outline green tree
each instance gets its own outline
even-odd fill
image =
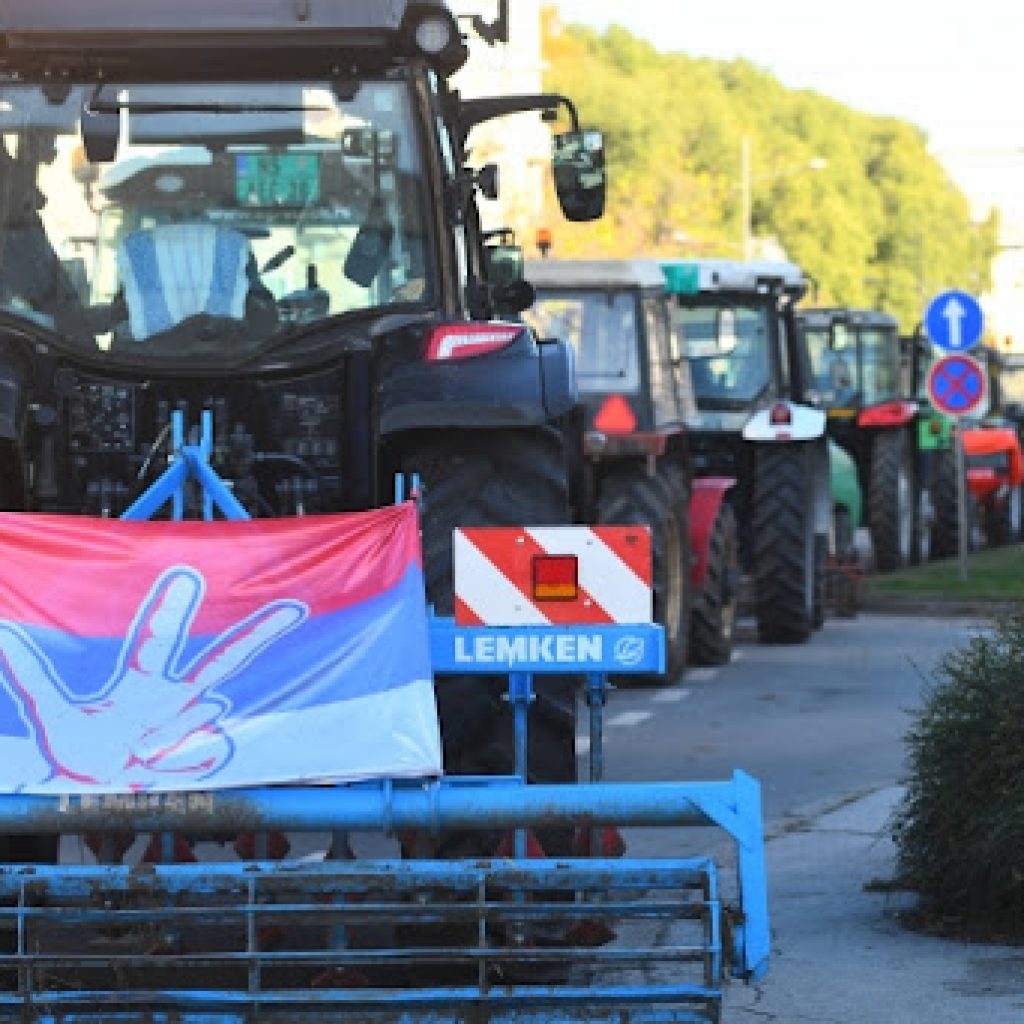
[[[752,154],[752,234],[761,241],[771,240],[818,281],[820,303],[881,307],[897,316],[907,331],[919,321],[927,297],[947,286],[982,292],[989,284],[999,225],[993,217],[980,224],[972,222],[968,202],[927,148],[925,134],[905,121],[864,114],[812,91],[787,89],[771,74],[745,61],[721,62],[662,52],[618,26],[601,33],[580,26],[563,26],[549,9],[544,21],[547,88],[573,96],[588,123],[606,131],[609,174],[609,208],[603,223],[578,226],[559,224],[551,211],[545,220],[556,227],[554,254],[565,257],[626,257],[642,255],[742,255],[741,147],[747,138]],[[824,158],[827,166],[818,172],[807,169],[813,158]]]

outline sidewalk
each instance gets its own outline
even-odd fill
[[[773,942],[768,977],[757,987],[732,983],[725,992],[724,1023],[775,1022],[782,1024],[864,1024],[875,1020],[887,1024],[1017,1024],[1024,1020],[1024,947],[983,946],[929,937],[904,930],[894,915],[912,899],[908,894],[865,892],[864,883],[892,878],[894,852],[884,827],[902,791],[893,786],[812,820],[804,829],[772,837],[767,848]]]

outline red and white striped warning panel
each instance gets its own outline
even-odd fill
[[[601,526],[597,527],[498,527],[457,529],[453,533],[454,563],[455,619],[457,624],[497,626],[647,623],[652,621],[652,563],[650,529],[645,526]]]

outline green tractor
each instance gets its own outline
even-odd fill
[[[918,408],[916,420],[916,438],[921,482],[927,493],[931,516],[931,530],[921,538],[920,555],[922,560],[954,557],[959,550],[959,522],[958,475],[953,420],[933,407],[928,395],[927,384],[928,373],[936,358],[933,347],[919,324],[913,335],[899,338],[906,393],[914,395]]]

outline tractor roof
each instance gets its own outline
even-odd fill
[[[263,71],[258,77],[292,74],[291,64],[309,66],[311,55],[332,53],[334,73],[371,61],[387,67],[416,55],[415,29],[423,18],[443,16],[456,28],[451,57],[466,53],[445,0],[0,0],[0,69],[24,72],[54,71],[125,81],[144,76],[162,77],[177,65],[179,78],[213,78],[226,62],[233,73],[240,67]],[[273,52],[277,67],[260,67]],[[315,75],[321,62],[314,57]]]
[[[898,321],[890,314],[876,310],[841,308],[832,308],[810,309],[801,310],[798,315],[806,327],[826,330],[836,323],[852,326],[867,327],[885,330],[898,330]]]
[[[538,289],[597,289],[632,288],[665,290],[665,279],[658,261],[641,259],[629,260],[561,260],[543,259],[527,261],[525,277]]]
[[[711,258],[690,260],[663,261],[662,265],[669,292],[678,295],[692,295],[717,292],[763,292],[769,288],[780,289],[798,299],[807,291],[807,281],[801,269],[793,263],[778,261],[743,261]]]

